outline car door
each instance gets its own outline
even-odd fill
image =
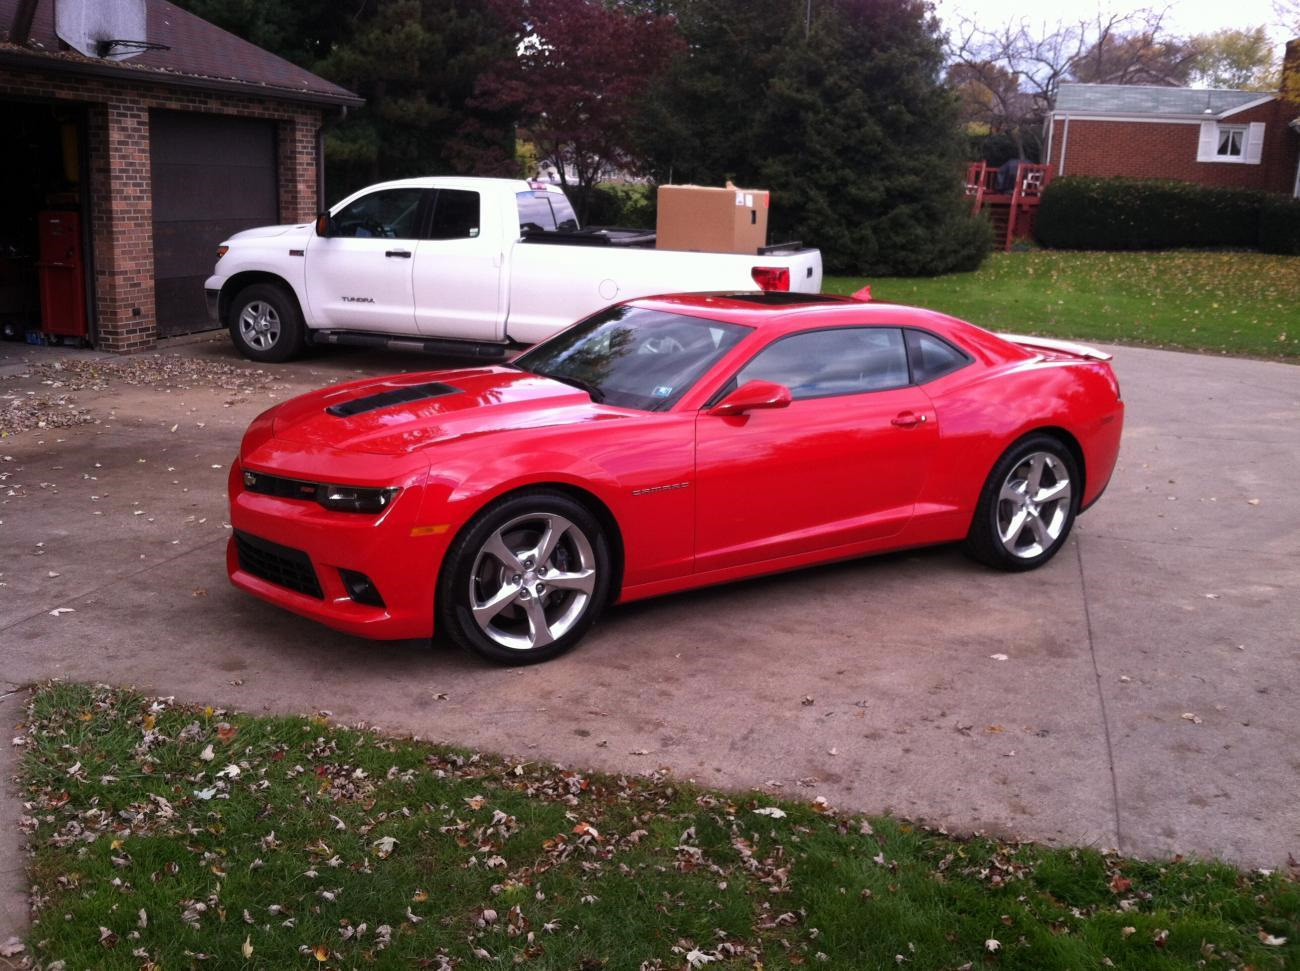
[[[902,329],[890,327],[837,327],[792,334],[770,342],[739,370],[728,388],[759,378],[789,387],[793,400],[789,407],[754,411],[735,417],[714,416],[705,407],[697,417],[696,572],[701,572],[885,538],[900,532],[910,519],[938,438],[933,406],[921,389],[911,386]]]
[[[333,214],[331,236],[311,236],[306,249],[306,288],[314,327],[410,334],[415,332],[412,263],[429,194],[428,190],[412,187],[379,189],[356,198]]]
[[[477,190],[439,189],[434,201],[430,231],[415,249],[414,288],[416,322],[421,335],[480,341],[504,341],[504,316],[502,312],[501,283],[503,260],[501,240],[494,231],[484,232],[484,198]],[[488,221],[489,229],[496,224]]]

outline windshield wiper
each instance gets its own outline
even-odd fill
[[[534,372],[551,379],[573,386],[588,393],[595,403],[602,403],[605,397],[604,392],[597,386],[580,378],[541,372]]]

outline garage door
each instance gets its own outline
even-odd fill
[[[274,122],[193,113],[153,111],[150,118],[155,284],[155,304],[160,337],[213,328],[206,311],[202,282],[212,273],[218,243],[238,230],[278,222],[275,138]]]

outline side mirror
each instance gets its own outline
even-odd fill
[[[315,223],[315,234],[320,237],[328,237],[334,235],[334,224],[331,215],[327,212],[320,212],[316,218]]]
[[[707,413],[717,416],[738,416],[752,410],[773,409],[788,407],[793,400],[790,390],[784,386],[773,382],[758,380],[751,380],[737,388],[711,409]]]

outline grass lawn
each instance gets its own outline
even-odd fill
[[[1024,252],[993,254],[978,272],[930,278],[826,278],[824,290],[848,295],[869,282],[875,299],[933,308],[994,330],[1284,359],[1300,359],[1300,258],[1255,253],[1198,251],[1118,253],[1031,250]]]
[[[327,718],[262,718],[181,706],[110,688],[54,684],[37,693],[22,736],[22,775],[37,913],[28,950],[45,968],[491,968],[616,969],[693,968],[1082,968],[1295,967],[1300,958],[1300,887],[1285,878],[1202,863],[1146,863],[1099,853],[951,837],[892,820],[843,816],[822,805],[699,789],[660,773],[615,777],[475,755],[331,724]]]

